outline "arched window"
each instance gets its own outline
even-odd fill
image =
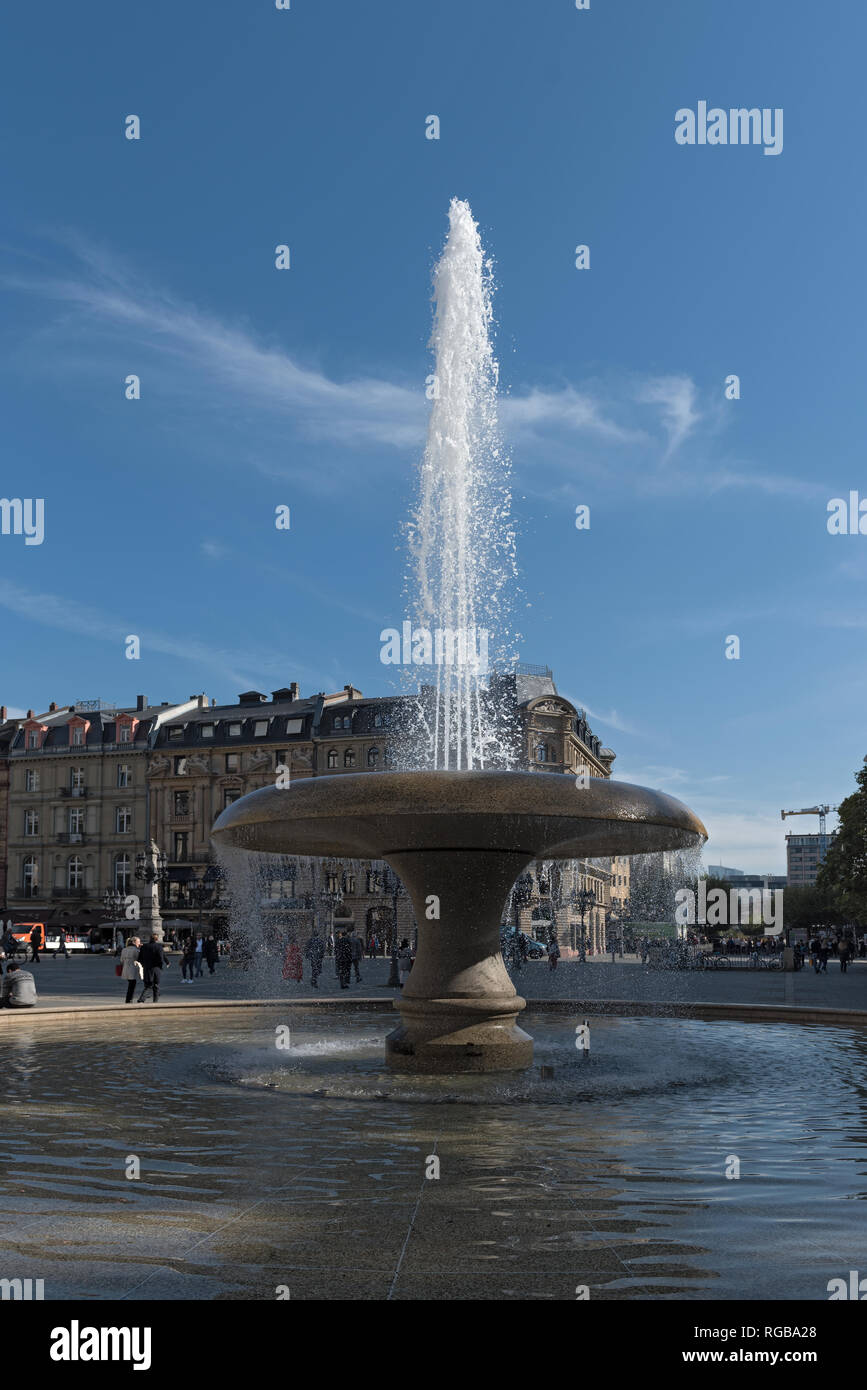
[[[129,854],[115,856],[114,863],[114,886],[116,891],[125,895],[130,892],[131,868]]]
[[[350,768],[355,766],[356,756],[355,751],[350,749],[345,751],[344,758],[344,767]]]
[[[38,887],[38,862],[35,856],[28,856],[23,860],[22,875],[23,897],[35,897]]]
[[[77,856],[73,856],[68,860],[67,867],[67,887],[71,889],[77,889],[83,887],[84,881],[84,868],[82,860]]]
[[[338,765],[338,754],[336,750],[330,750],[327,756],[327,764],[328,768],[336,768]]]
[[[379,752],[378,748],[372,748],[368,750],[367,759],[367,763],[368,767],[373,768],[377,767],[379,758]]]

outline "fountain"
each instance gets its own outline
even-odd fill
[[[270,853],[385,860],[403,880],[412,900],[418,927],[417,959],[399,1002],[402,1023],[386,1039],[389,1065],[404,1071],[477,1072],[524,1068],[532,1061],[533,1041],[516,1023],[526,1002],[517,995],[500,956],[499,932],[503,906],[518,875],[535,859],[568,859],[631,854],[695,845],[707,837],[700,821],[683,804],[663,794],[620,782],[510,769],[504,721],[479,660],[482,634],[486,659],[491,636],[501,659],[512,645],[506,617],[514,550],[506,482],[507,464],[496,427],[497,369],[489,337],[492,319],[490,271],[469,206],[453,199],[447,244],[435,272],[435,386],[418,503],[409,534],[417,581],[418,643],[429,663],[435,648],[430,629],[449,634],[462,659],[437,663],[433,712],[414,751],[423,765],[387,772],[309,778],[254,791],[223,810],[212,831],[216,845]]]

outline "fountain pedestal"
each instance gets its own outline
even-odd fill
[[[494,851],[430,850],[388,854],[387,859],[410,893],[418,926],[418,946],[413,968],[397,1003],[402,1022],[386,1039],[386,1060],[391,1067],[405,1071],[476,1072],[522,1068],[532,1063],[533,1041],[517,1024],[517,1016],[525,1007],[525,1000],[518,996],[505,968],[500,951],[500,927],[503,907],[513,882],[533,858],[528,854]]]

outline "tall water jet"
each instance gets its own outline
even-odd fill
[[[506,664],[515,655],[510,610],[516,571],[514,537],[510,519],[509,460],[499,435],[497,412],[498,366],[491,342],[493,277],[468,203],[453,198],[449,211],[449,235],[434,272],[435,317],[430,343],[436,357],[429,388],[432,404],[415,511],[407,530],[412,570],[408,586],[414,597],[418,631],[430,634],[431,651],[419,653],[435,672],[435,704],[428,716],[429,768],[479,768],[504,762],[500,719],[486,694],[488,670],[495,663]]]

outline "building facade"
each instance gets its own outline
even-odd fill
[[[105,896],[107,891],[124,896],[135,893],[136,856],[148,848],[147,765],[151,741],[164,718],[198,707],[204,696],[194,697],[185,704],[151,705],[140,695],[134,708],[112,708],[94,700],[61,707],[53,703],[44,715],[28,711],[9,741],[7,768],[8,783],[6,908],[15,915],[82,928],[96,925],[106,917]]]
[[[5,833],[6,907],[12,914],[80,928],[106,920],[106,896],[137,894],[136,866],[153,841],[161,853],[160,894],[162,917],[170,928],[193,927],[224,931],[229,915],[210,839],[211,828],[224,807],[248,792],[282,780],[389,770],[397,759],[406,701],[432,698],[429,686],[418,696],[366,697],[355,687],[303,697],[296,682],[271,692],[245,691],[234,704],[218,706],[200,694],[181,704],[152,705],[141,695],[134,706],[118,708],[95,701],[50,707],[46,713],[0,723],[0,846]],[[362,937],[390,943],[396,911],[399,936],[411,934],[412,906],[385,865],[326,862],[306,865],[280,856],[262,885],[263,902],[276,923],[293,922],[300,934],[352,922]],[[619,922],[629,905],[629,860],[619,858],[532,866],[503,921],[544,939],[555,929],[563,946],[578,947],[582,932],[589,950],[605,950],[607,928]],[[520,666],[494,681],[514,736],[513,761],[528,770],[608,778],[615,755],[591,732],[585,712],[558,694],[549,668]]]
[[[787,868],[786,882],[789,887],[815,886],[818,870],[826,855],[829,844],[833,838],[833,834],[814,833],[816,834],[786,834]]]

